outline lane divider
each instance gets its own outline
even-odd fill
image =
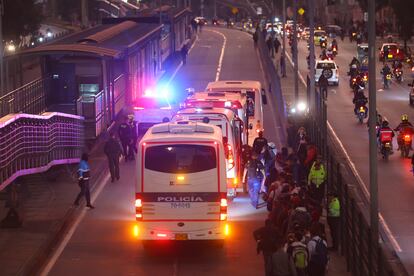
[[[344,153],[354,175],[356,176],[357,180],[362,187],[365,194],[369,200],[370,198],[369,192],[362,178],[358,172],[355,165],[351,159],[348,153],[343,144],[340,140],[329,121],[327,119],[327,125],[329,129],[333,135],[336,141],[339,145],[341,149]],[[384,229],[395,251],[400,253],[402,251],[401,247],[392,232],[380,211],[379,214],[379,218],[380,222]],[[306,88],[307,86],[306,82],[300,72],[298,72],[299,78]],[[294,65],[291,56],[286,52],[286,56],[292,66]]]
[[[216,74],[215,81],[218,81],[220,78],[220,74],[221,72],[224,55],[225,50],[227,42],[227,40],[226,36],[222,33],[218,31],[214,30],[206,29],[206,31],[212,32],[218,34],[223,37],[223,44],[221,49],[221,53],[219,59],[217,70]]]

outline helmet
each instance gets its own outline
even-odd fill
[[[261,137],[263,136],[263,130],[261,130],[258,132],[258,136]]]
[[[384,120],[382,123],[382,127],[388,127],[389,125],[388,121]]]
[[[356,64],[352,64],[351,67],[353,69],[357,69],[357,65]]]
[[[269,142],[268,145],[269,148],[274,149],[276,148],[276,146],[273,142]]]
[[[408,121],[408,115],[404,114],[401,116],[401,120],[404,121]]]

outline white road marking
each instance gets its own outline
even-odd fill
[[[180,64],[179,64],[170,78],[167,82],[167,87],[175,77],[176,75],[183,65],[183,64],[181,61]],[[188,52],[189,55],[190,53],[194,47],[197,42],[199,41],[199,37],[197,36],[195,41],[191,47],[190,48]]]
[[[327,125],[330,130],[332,133],[336,141],[337,141],[345,155],[347,160],[350,165],[352,171],[356,177],[365,194],[368,198],[369,200],[370,196],[368,190],[356,168],[355,164],[352,161],[344,146],[337,135],[330,123],[327,120]],[[402,252],[402,250],[398,242],[389,227],[382,215],[380,211],[379,213],[379,219],[385,231],[393,246],[394,250],[398,252]],[[304,85],[306,88],[307,86],[306,82],[304,79],[301,73],[299,71],[299,77]],[[292,65],[293,67],[293,62],[289,54],[286,54],[287,57]]]
[[[46,265],[43,269],[40,274],[41,276],[45,276],[49,274],[52,269],[65,248],[71,239],[74,233],[81,222],[85,216],[87,211],[90,211],[83,207],[79,216],[75,220],[75,221],[71,226],[68,231],[63,240],[58,246],[58,247],[54,252],[52,256],[48,261]],[[93,204],[96,200],[106,185],[109,181],[110,176],[109,172],[107,172],[97,188],[94,191],[91,197],[91,203]]]
[[[205,31],[213,32],[222,36],[224,41],[223,42],[222,49],[221,47],[221,52],[218,64],[215,81],[217,81],[219,80],[222,67],[223,57],[224,59],[224,54],[227,42],[227,40],[226,36],[222,33],[218,31],[212,30],[208,30],[208,29]]]

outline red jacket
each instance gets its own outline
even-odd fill
[[[314,145],[310,145],[307,149],[307,153],[306,158],[304,162],[304,165],[307,166],[311,166],[315,160],[317,156],[317,147]]]

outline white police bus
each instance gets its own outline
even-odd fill
[[[229,233],[227,222],[226,173],[226,165],[221,128],[207,124],[185,121],[179,122],[158,124],[150,128],[140,142],[138,152],[138,180],[136,184],[136,234],[142,241],[167,240],[224,240]]]

